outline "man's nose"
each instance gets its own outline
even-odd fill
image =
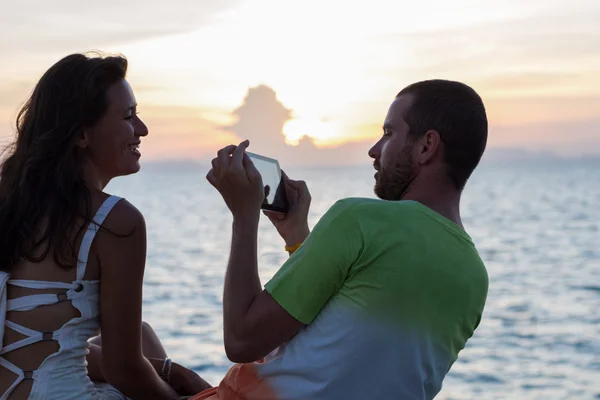
[[[379,158],[380,150],[380,142],[378,141],[375,145],[370,148],[368,152],[369,157],[375,159]]]

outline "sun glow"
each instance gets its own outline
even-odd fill
[[[312,139],[316,145],[325,144],[338,141],[340,137],[341,133],[340,127],[336,122],[332,121],[313,120],[301,118],[296,118],[287,122],[284,126],[283,130],[286,137],[286,143],[293,145],[298,145],[301,139],[306,136]]]

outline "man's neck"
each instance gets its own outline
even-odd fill
[[[402,198],[402,200],[411,200],[416,201],[424,205],[463,228],[460,212],[460,206],[461,192],[459,191],[450,184],[446,182],[432,182],[426,185],[415,182]]]

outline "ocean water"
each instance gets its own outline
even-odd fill
[[[473,176],[463,196],[463,216],[465,225],[486,263],[490,279],[489,297],[481,324],[447,377],[438,399],[600,399],[600,175],[598,162],[561,162],[557,164],[483,164]],[[213,384],[217,384],[231,365],[223,351],[221,307],[223,279],[229,251],[231,218],[220,197],[205,180],[206,165],[146,165],[138,175],[116,179],[107,189],[111,193],[125,197],[139,208],[146,217],[148,233],[148,259],[144,290],[144,319],[154,327],[172,358],[196,371]],[[373,170],[368,167],[329,169],[291,169],[286,172],[293,178],[306,180],[312,193],[311,227],[337,199],[352,196],[372,197]],[[264,284],[287,258],[281,240],[267,220],[262,219],[259,233],[259,269]]]

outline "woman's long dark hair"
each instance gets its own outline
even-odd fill
[[[9,272],[20,260],[26,259],[33,262],[42,261],[51,251],[56,263],[64,269],[77,265],[76,240],[87,226],[79,221],[91,219],[91,206],[90,193],[83,180],[84,152],[78,145],[83,128],[95,125],[108,107],[106,93],[110,86],[125,78],[128,61],[122,57],[74,54],[64,58],[51,67],[42,77],[18,114],[16,124],[16,140],[4,150],[6,156],[0,166],[0,270]]]

